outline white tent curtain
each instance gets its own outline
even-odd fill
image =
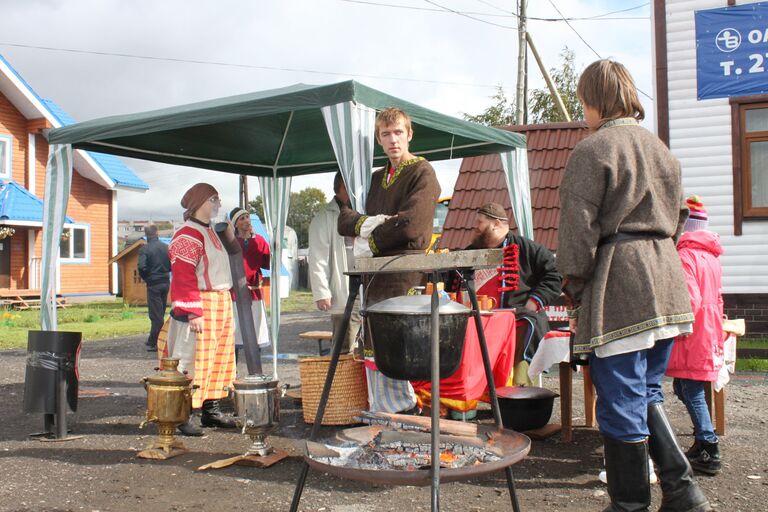
[[[373,165],[373,155],[375,135],[375,110],[352,102],[344,102],[321,109],[337,160],[346,184],[352,207],[363,214],[367,211],[365,202],[369,188]],[[366,368],[368,387],[369,407],[370,411],[398,412],[412,408],[415,402],[415,394],[409,382],[390,379],[378,371]]]
[[[501,161],[504,169],[513,212],[520,234],[529,239],[533,240],[534,236],[531,209],[530,187],[527,157],[527,151],[524,147],[520,149],[500,154]]]
[[[72,149],[70,145],[51,144],[49,150],[49,157],[47,165],[44,192],[44,203],[42,224],[43,228],[41,275],[41,307],[40,318],[42,330],[57,330],[56,285],[60,242],[64,224],[71,186],[72,176]]]
[[[270,280],[270,320],[273,355],[273,378],[278,379],[277,363],[278,357],[278,340],[280,317],[280,284],[282,253],[282,246],[290,201],[291,177],[279,178],[275,177],[258,177],[264,209],[266,228],[271,237]]]
[[[365,213],[365,201],[370,185],[371,170],[373,165],[374,137],[376,110],[353,102],[344,102],[338,104],[325,107],[321,109],[333,147],[350,199],[352,207],[361,213]]]

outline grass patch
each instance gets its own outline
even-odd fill
[[[150,324],[146,306],[128,306],[119,301],[95,302],[70,305],[66,308],[58,310],[58,320],[59,330],[82,332],[84,341],[89,341],[145,334],[149,332]],[[26,348],[28,331],[40,329],[40,310],[31,310],[19,311],[11,309],[0,309],[0,349]],[[315,310],[311,292],[306,290],[292,291],[289,297],[281,301],[281,313],[309,312]]]
[[[743,338],[739,338],[737,342],[737,348],[763,348],[768,349],[768,339],[755,338],[753,339]]]
[[[741,372],[768,372],[768,360],[764,359],[738,359],[736,362],[736,371]]]

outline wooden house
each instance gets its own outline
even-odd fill
[[[723,0],[655,0],[652,4],[654,42],[657,133],[681,163],[685,194],[699,194],[708,211],[709,229],[719,234],[725,252],[720,258],[723,268],[723,292],[726,312],[729,316],[746,319],[748,335],[765,336],[768,332],[768,172],[768,75],[765,61],[768,54],[768,34],[765,23],[768,13],[766,2]]]
[[[0,238],[0,290],[25,295],[39,295],[44,184],[48,152],[47,133],[49,129],[70,124],[74,121],[54,102],[39,97],[4,58],[0,55]],[[117,267],[109,263],[111,257],[117,253],[117,189],[144,191],[149,187],[115,156],[78,150],[73,153],[74,169],[66,222],[61,240],[57,292],[62,295],[108,295],[117,292]]]

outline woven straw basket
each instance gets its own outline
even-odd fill
[[[356,423],[352,418],[367,409],[367,386],[363,363],[354,359],[352,355],[340,355],[334,378],[322,421],[322,425],[347,425]],[[314,423],[330,361],[330,355],[321,357],[307,357],[299,359],[299,366],[302,396],[304,422],[309,423]]]

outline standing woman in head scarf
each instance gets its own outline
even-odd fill
[[[172,279],[171,284],[171,317],[164,327],[158,341],[158,356],[179,358],[179,371],[187,371],[197,389],[192,396],[193,409],[202,408],[201,426],[232,428],[235,422],[221,413],[219,401],[227,396],[235,376],[232,305],[230,292],[232,281],[228,254],[210,223],[218,214],[221,203],[217,190],[207,183],[197,183],[186,192],[181,201],[185,223],[174,235],[169,247],[168,255],[171,262]],[[178,427],[184,435],[202,436],[202,429],[193,420],[193,414],[188,422]]]
[[[261,288],[262,277],[261,268],[269,269],[270,261],[270,250],[269,245],[263,237],[254,233],[249,214],[244,208],[236,207],[229,213],[228,217],[234,228],[236,238],[242,249],[246,281],[251,292],[254,326],[257,336],[258,345],[263,348],[270,344],[269,334],[263,302],[263,292]],[[235,314],[235,337],[236,351],[242,347],[243,341],[241,333],[237,326],[237,318]]]

